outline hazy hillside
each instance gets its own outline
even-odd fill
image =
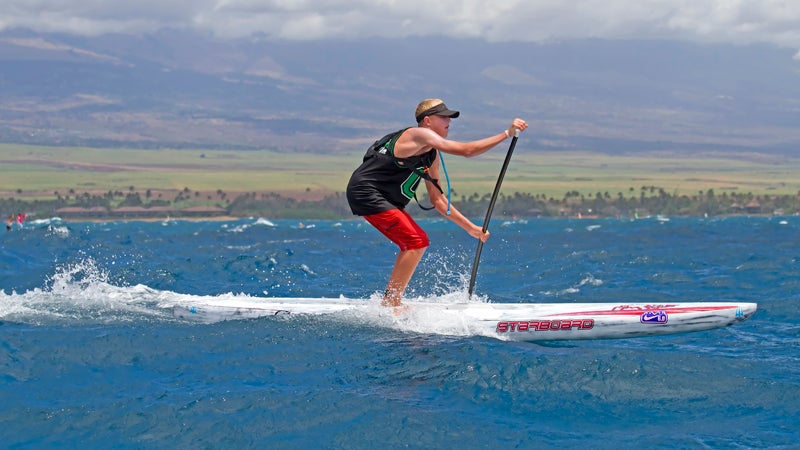
[[[92,38],[16,31],[0,33],[0,141],[8,143],[142,147],[197,147],[272,148],[284,151],[338,151],[361,148],[387,131],[412,124],[415,103],[425,97],[441,97],[464,114],[453,124],[451,137],[469,139],[501,130],[513,116],[522,116],[534,124],[526,140],[530,148],[587,149],[608,152],[653,150],[716,151],[767,151],[800,154],[800,61],[792,60],[793,51],[764,46],[705,45],[646,41],[586,41],[547,44],[499,44],[441,39],[372,40],[368,44],[343,41],[310,42],[218,41],[202,35],[170,30],[147,36],[107,35]]]

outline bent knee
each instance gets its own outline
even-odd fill
[[[426,234],[408,236],[403,239],[402,245],[400,251],[409,251],[416,250],[424,252],[430,245],[429,239]]]

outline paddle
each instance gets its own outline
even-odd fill
[[[519,131],[515,129],[515,134],[511,142],[492,195],[482,229],[484,233],[487,231],[491,216],[507,169],[513,152],[518,139]],[[476,254],[474,259],[468,292],[471,298],[473,294],[476,276],[481,253],[482,252],[483,242],[479,240]]]

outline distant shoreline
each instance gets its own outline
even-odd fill
[[[190,220],[216,221],[237,220],[249,217],[261,217],[302,221],[317,220],[345,220],[354,218],[344,195],[338,193],[315,199],[287,197],[274,193],[247,193],[230,198],[224,192],[208,193],[180,191],[174,199],[156,198],[150,190],[143,193],[131,189],[128,193],[111,192],[104,195],[83,193],[48,201],[38,200],[0,199],[0,214],[26,213],[30,217],[58,217],[66,221],[87,222]],[[749,193],[717,194],[711,189],[689,196],[671,194],[660,188],[645,186],[637,193],[613,196],[608,193],[583,194],[571,190],[561,199],[517,192],[499,195],[493,215],[498,218],[607,218],[688,217],[763,216],[791,216],[800,213],[800,195],[773,195],[757,196]],[[489,202],[489,195],[472,194],[453,201],[461,213],[468,217],[479,218],[485,215]],[[424,213],[412,203],[406,208],[413,217],[433,217],[436,213]],[[418,200],[424,205],[429,201],[424,195]]]
[[[66,223],[102,223],[125,222],[141,222],[145,223],[179,221],[190,222],[223,222],[253,219],[253,220],[262,219],[272,221],[314,222],[319,221],[358,221],[362,217],[355,216],[348,218],[329,219],[307,218],[276,218],[261,216],[238,217],[234,216],[212,216],[204,217],[200,216],[184,217],[147,217],[125,218],[80,218],[55,216],[47,219],[29,218],[26,223],[56,219]],[[522,217],[494,216],[494,220],[534,220],[538,219],[565,220],[641,220],[667,221],[679,218],[736,218],[740,217],[765,218],[798,217],[800,213],[780,215],[768,214],[742,214],[711,215],[707,216],[696,215],[676,216],[651,215],[643,217],[613,217],[593,215],[579,216],[554,216]],[[416,220],[440,219],[440,216],[416,216]],[[472,220],[478,220],[478,217],[472,217]]]

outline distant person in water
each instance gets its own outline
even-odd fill
[[[26,217],[26,214],[24,213],[18,213],[17,218],[17,223],[20,228],[21,228]]]
[[[361,216],[400,248],[382,300],[385,306],[400,306],[404,292],[429,243],[427,234],[411,217],[404,208],[416,194],[420,180],[424,179],[429,199],[433,208],[468,232],[472,236],[485,242],[490,235],[474,224],[449,203],[439,183],[440,152],[467,157],[477,156],[491,149],[505,140],[528,127],[525,121],[518,118],[514,119],[506,130],[486,138],[468,142],[461,142],[447,139],[451,119],[459,117],[459,111],[449,109],[441,99],[427,99],[418,104],[415,113],[417,126],[403,129],[385,136],[373,144],[367,151],[360,166],[353,172],[347,187],[347,199],[353,214]]]
[[[11,214],[6,222],[6,227],[7,231],[11,231],[12,230],[12,226],[14,222],[14,216],[12,213],[12,216]]]

